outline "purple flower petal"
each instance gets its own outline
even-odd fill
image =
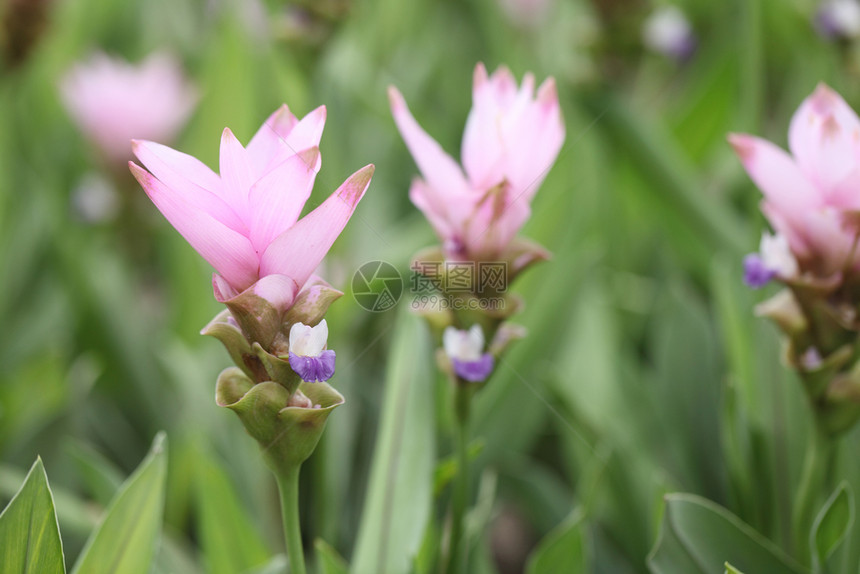
[[[744,282],[750,287],[756,289],[761,288],[773,279],[776,274],[774,271],[766,267],[762,259],[757,253],[753,253],[746,256],[743,261],[744,271]]]
[[[308,356],[298,355],[292,352],[289,353],[289,362],[292,369],[306,382],[321,382],[329,380],[333,375],[335,371],[335,363],[336,355],[333,350],[325,350],[318,356]]]
[[[452,363],[455,373],[461,378],[470,382],[484,382],[494,369],[494,361],[493,356],[489,353],[485,353],[479,359],[472,361],[466,361],[454,358],[452,359]]]

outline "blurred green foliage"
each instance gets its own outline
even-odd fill
[[[243,142],[282,101],[300,115],[323,103],[329,107],[321,170],[309,208],[365,163],[378,166],[370,190],[326,263],[326,278],[345,291],[354,270],[369,259],[391,261],[406,275],[411,254],[435,241],[429,227],[406,197],[416,169],[387,112],[386,86],[397,84],[418,119],[455,156],[470,103],[471,72],[477,61],[556,77],[567,125],[567,143],[538,195],[524,234],[543,243],[555,257],[527,274],[516,287],[528,303],[517,319],[531,332],[505,359],[475,405],[476,465],[470,546],[472,573],[548,572],[645,573],[659,531],[699,512],[705,528],[755,530],[767,556],[791,552],[791,498],[797,486],[810,417],[795,379],[781,364],[776,331],[751,314],[761,295],[741,285],[740,256],[754,248],[762,225],[756,192],[724,141],[730,130],[756,133],[784,145],[790,113],[821,80],[860,106],[860,52],[854,45],[824,41],[813,32],[814,0],[679,0],[700,38],[697,52],[683,65],[642,50],[638,28],[654,4],[639,0],[554,0],[544,21],[527,28],[507,19],[495,0],[333,0],[295,3],[216,0],[35,0],[28,5],[44,11],[45,25],[26,57],[3,67],[0,90],[0,498],[11,500],[37,455],[42,457],[54,494],[68,568],[72,566],[106,507],[162,429],[170,436],[163,531],[153,572],[284,572],[275,485],[236,419],[213,403],[215,377],[230,362],[218,343],[197,334],[219,308],[209,294],[210,269],[162,219],[127,173],[114,174],[115,185],[140,225],[87,224],[72,209],[73,192],[87,174],[100,169],[98,157],[61,108],[56,85],[65,70],[97,48],[135,60],[156,49],[177,53],[202,94],[196,113],[175,146],[215,167],[220,130],[229,125]],[[432,463],[450,455],[449,389],[428,370],[404,380],[409,365],[432,365],[432,346],[414,319],[364,312],[347,293],[327,317],[339,364],[334,383],[347,398],[303,474],[303,521],[309,549],[315,538],[320,572],[346,572],[342,558],[431,573],[441,537],[447,489],[432,491]],[[822,555],[833,572],[855,573],[860,559],[860,534],[842,511],[833,520],[848,527],[848,541],[826,556],[842,528],[827,534]],[[860,492],[857,431],[845,436],[835,475]],[[742,557],[717,555],[703,572],[723,572],[727,561],[749,574],[767,573]],[[382,552],[374,523],[398,529]],[[706,498],[672,496],[664,507],[662,496],[677,490]],[[2,0],[0,13],[10,14],[17,0]],[[661,565],[659,546],[649,564]]]

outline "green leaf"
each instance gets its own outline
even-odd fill
[[[438,497],[457,474],[458,466],[456,458],[453,454],[439,461],[436,466],[434,473],[433,489],[434,497]],[[477,439],[470,442],[468,449],[468,456],[470,461],[474,461],[480,454],[484,447],[484,440]]]
[[[412,315],[405,306],[401,311],[387,371],[384,401],[379,433],[374,452],[365,506],[358,534],[351,572],[356,573],[401,574],[409,571],[412,559],[418,552],[431,507],[433,469],[435,456],[433,408],[435,367],[429,360],[432,352],[427,331],[419,318]]]
[[[553,574],[561,572],[572,574],[584,573],[588,571],[583,537],[583,512],[578,508],[561,524],[544,538],[530,556],[527,569],[527,574]]]
[[[268,562],[263,565],[243,572],[245,574],[288,574],[288,561],[286,556],[282,554],[278,554],[271,558]]]
[[[256,528],[245,511],[245,505],[239,500],[229,478],[218,464],[207,454],[200,452],[197,457],[195,484],[197,526],[207,572],[211,574],[233,574],[264,564],[269,558],[270,554]]]
[[[744,574],[739,570],[737,569],[727,562],[725,565],[725,574]]]
[[[161,528],[165,489],[166,463],[166,435],[162,432],[155,437],[150,452],[135,472],[128,478],[110,504],[102,521],[90,537],[73,570],[73,574],[147,574],[150,570]]]
[[[843,481],[825,503],[815,520],[810,535],[810,543],[813,559],[813,571],[818,572],[823,571],[828,558],[846,537],[854,521],[855,507],[853,493],[848,483]]]
[[[774,574],[797,574],[807,572],[772,543],[725,509],[706,499],[691,494],[670,494],[665,497],[665,510],[662,527],[657,543],[648,558],[648,566],[653,574],[724,574],[727,561],[748,572]]]
[[[349,566],[345,560],[341,557],[335,549],[322,539],[318,538],[314,544],[318,560],[319,570],[320,574],[347,574],[349,570]]]
[[[49,574],[65,572],[63,549],[52,495],[41,459],[37,458],[20,489],[0,516],[0,572],[19,572],[23,574]]]
[[[89,495],[102,506],[107,506],[118,490],[122,482],[122,476],[113,464],[90,446],[78,441],[69,443],[67,450],[77,467],[79,475],[86,486]]]

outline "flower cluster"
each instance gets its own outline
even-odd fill
[[[732,135],[729,139],[750,176],[764,194],[761,210],[777,233],[763,235],[759,252],[747,256],[744,262],[745,280],[750,286],[758,288],[771,281],[781,282],[787,288],[759,307],[759,313],[774,318],[789,340],[788,359],[805,381],[808,394],[827,429],[835,433],[849,428],[860,415],[860,379],[855,371],[859,358],[857,352],[860,323],[857,316],[860,290],[860,254],[857,250],[860,227],[860,119],[838,94],[822,84],[802,104],[792,119],[789,132],[790,154],[766,140],[747,135]]]
[[[411,183],[410,198],[429,220],[443,245],[418,253],[413,268],[423,268],[427,262],[499,262],[506,271],[503,283],[507,285],[529,265],[548,256],[541,246],[514,238],[530,215],[530,203],[560,151],[565,135],[565,131],[554,80],[550,77],[535,90],[535,78],[527,73],[519,87],[510,71],[503,66],[490,76],[481,63],[474,71],[473,104],[466,123],[462,145],[462,168],[415,121],[400,93],[393,86],[388,90],[395,122],[422,175]],[[517,302],[510,298],[503,310],[477,305],[451,304],[436,312],[430,323],[444,331],[444,367],[460,382],[484,383],[493,370],[494,362],[484,343],[485,332],[494,351],[499,353],[519,330],[501,326],[518,307]],[[498,289],[485,290],[477,285],[469,292],[446,292],[442,295],[454,299],[478,299],[499,295]],[[468,311],[487,307],[483,312]]]

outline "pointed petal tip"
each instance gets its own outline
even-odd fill
[[[238,139],[229,127],[225,127],[222,133],[221,142],[223,146],[225,141],[234,141],[240,145],[241,144]]]
[[[341,187],[338,195],[350,205],[354,205],[358,203],[363,196],[372,178],[375,168],[374,164],[369,164],[357,171],[348,178]]]
[[[814,112],[822,116],[833,115],[836,108],[842,100],[841,96],[835,91],[823,82],[818,84],[815,90],[808,100]]]
[[[406,104],[404,99],[402,95],[396,87],[390,84],[387,89],[388,96],[391,109],[394,114],[405,108]]]
[[[745,161],[751,158],[754,150],[754,141],[753,137],[747,134],[735,133],[728,133],[727,140],[741,160]]]
[[[302,159],[303,163],[307,166],[308,170],[316,170],[317,161],[320,157],[320,150],[318,146],[314,146],[301,151],[297,155]]]
[[[487,82],[488,78],[488,74],[485,66],[482,62],[478,62],[475,67],[473,74],[473,89],[477,90]]]
[[[128,165],[130,170],[132,174],[135,178],[142,186],[146,187],[146,184],[152,176],[149,172],[134,162],[129,160]]]
[[[550,107],[558,104],[557,84],[553,76],[549,76],[540,85],[537,92],[537,101],[540,103]]]

